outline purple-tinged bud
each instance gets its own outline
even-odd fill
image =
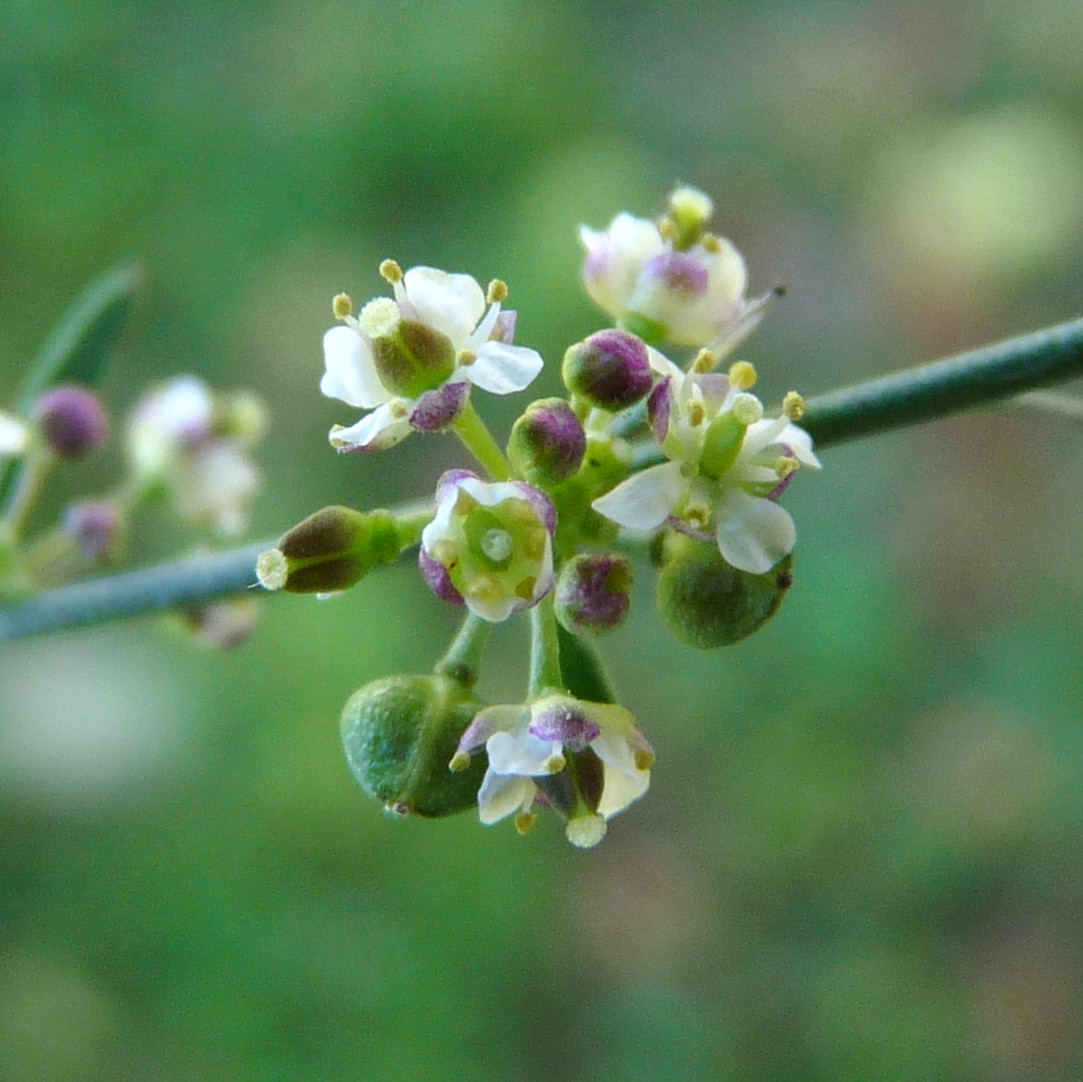
[[[513,426],[507,449],[510,460],[518,472],[530,483],[544,487],[551,487],[571,477],[580,468],[586,449],[586,437],[582,424],[569,404],[561,398],[550,398],[533,402]]]
[[[619,554],[580,554],[567,561],[562,567],[555,590],[555,603],[557,618],[565,629],[575,634],[589,633],[600,634],[619,626],[628,615],[633,577],[633,569],[629,560]]]
[[[598,332],[568,349],[563,360],[562,374],[565,383],[571,392],[593,406],[615,412],[633,405],[640,400],[652,389],[653,377],[646,345],[639,337],[626,331],[611,329]]]
[[[254,630],[258,614],[257,600],[249,596],[224,600],[183,610],[181,614],[184,629],[203,645],[216,649],[225,650],[235,649],[247,642]]]
[[[94,560],[103,560],[113,555],[122,543],[125,525],[122,509],[117,502],[109,500],[89,500],[73,504],[67,509],[64,519],[64,530],[75,542],[85,557]]]
[[[44,440],[54,453],[62,459],[76,459],[104,444],[108,437],[108,420],[104,409],[97,395],[87,389],[73,385],[64,385],[46,392],[39,400],[35,408],[35,414]]]

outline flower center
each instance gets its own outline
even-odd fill
[[[480,545],[483,553],[491,560],[497,563],[502,563],[508,560],[512,553],[513,543],[511,536],[507,530],[498,527],[494,527],[487,530],[482,537]]]

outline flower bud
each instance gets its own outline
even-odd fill
[[[600,634],[619,626],[627,616],[630,605],[630,594],[633,581],[633,569],[629,560],[618,554],[579,554],[568,560],[561,569],[555,590],[556,616],[565,629],[575,634],[587,633]]]
[[[341,721],[341,732],[348,765],[363,790],[396,814],[438,817],[475,807],[486,766],[486,756],[476,755],[458,771],[447,769],[462,735],[483,704],[473,698],[467,688],[444,676],[396,676],[376,680],[357,691],[345,705]]]
[[[574,474],[582,462],[586,448],[586,437],[581,422],[569,404],[562,399],[550,398],[533,402],[514,424],[507,449],[510,460],[518,472],[531,484],[549,487],[558,484]]]
[[[354,585],[375,566],[395,562],[402,549],[402,539],[395,519],[386,509],[363,513],[343,506],[330,506],[312,514],[283,535],[276,548],[262,552],[257,561],[257,578],[265,589],[301,593],[342,591]]]
[[[765,574],[756,574],[736,569],[724,560],[715,544],[674,533],[666,538],[662,569],[657,582],[657,601],[660,613],[676,636],[689,645],[699,649],[708,649],[735,643],[758,629],[777,611],[783,595],[792,583],[791,567],[792,557],[788,556]]]
[[[65,513],[63,525],[64,531],[73,539],[84,556],[94,560],[106,559],[115,554],[123,542],[125,525],[124,514],[119,504],[112,500],[89,500],[71,504]]]
[[[183,629],[202,645],[216,649],[225,650],[235,649],[248,641],[254,631],[259,609],[256,598],[245,596],[238,598],[231,598],[185,609],[179,613]]]
[[[48,391],[38,401],[35,412],[44,441],[57,456],[63,459],[76,459],[104,444],[108,437],[108,423],[106,413],[97,395],[82,387],[67,384]]]
[[[640,338],[626,331],[612,329],[599,332],[568,348],[563,361],[562,374],[566,386],[577,396],[593,406],[611,411],[623,410],[641,400],[652,389],[653,377],[646,346]]]

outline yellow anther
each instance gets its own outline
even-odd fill
[[[713,215],[714,205],[709,196],[701,190],[690,186],[682,185],[673,190],[669,198],[669,204],[676,216],[683,218],[695,219],[701,222],[706,222]]]
[[[690,503],[686,509],[684,515],[685,520],[691,525],[701,530],[706,529],[710,521],[711,514],[710,508],[703,504],[697,503]]]
[[[449,570],[455,567],[459,559],[459,551],[455,543],[446,539],[440,539],[435,542],[430,551],[432,558]]]
[[[688,422],[694,427],[701,425],[706,418],[707,413],[705,405],[701,402],[697,401],[691,403],[688,408]]]
[[[756,384],[758,377],[755,367],[749,362],[741,360],[733,363],[730,368],[728,374],[730,385],[741,391],[751,390]]]
[[[712,233],[704,233],[699,240],[705,251],[714,254],[721,250],[721,241],[719,237]]]
[[[675,222],[670,217],[662,217],[657,222],[657,227],[662,238],[666,240],[673,241],[679,237],[679,230]]]
[[[503,501],[500,506],[505,516],[524,525],[531,525],[537,522],[538,516],[530,502],[522,498],[511,497]]]
[[[487,292],[487,302],[490,304],[501,303],[507,298],[509,290],[507,285],[503,280],[497,279],[493,279],[489,284]]]
[[[526,602],[532,602],[534,599],[534,591],[536,583],[536,579],[528,577],[520,580],[512,591],[515,596]]]
[[[526,558],[532,561],[538,561],[543,558],[548,537],[548,532],[543,525],[527,530],[522,540],[521,549]]]
[[[636,749],[633,756],[636,769],[643,771],[649,770],[653,767],[656,758],[654,754],[644,749]]]
[[[345,293],[339,293],[333,299],[332,306],[334,317],[339,320],[344,320],[353,313],[353,303],[351,297]]]
[[[392,400],[389,404],[389,411],[394,419],[399,420],[406,418],[409,414],[409,410],[400,400]]]
[[[514,821],[517,832],[521,835],[525,835],[531,832],[536,824],[538,817],[535,813],[525,812],[521,812],[516,816]]]
[[[470,755],[462,751],[457,751],[449,762],[449,770],[453,772],[460,772],[470,767],[471,759]]]
[[[470,514],[478,508],[479,504],[476,498],[461,487],[458,491],[455,504],[453,508],[453,514],[461,516],[465,516]]]
[[[379,265],[379,273],[386,281],[392,284],[396,283],[402,280],[404,276],[401,266],[394,259],[386,259]]]
[[[792,475],[799,468],[800,464],[799,460],[792,456],[782,456],[774,463],[774,468],[776,473],[780,479],[784,479]]]
[[[795,391],[790,391],[785,396],[783,402],[783,412],[790,420],[795,422],[800,420],[805,413],[806,405],[805,401],[801,395]]]
[[[480,575],[473,578],[466,586],[463,593],[471,599],[486,604],[495,604],[504,600],[504,591],[499,581],[491,576]]]
[[[477,359],[476,352],[466,349],[458,351],[457,360],[458,366],[467,367],[475,363]]]
[[[544,768],[547,773],[552,774],[558,773],[564,769],[566,765],[566,761],[562,754],[554,754],[547,759],[544,764]]]
[[[691,372],[708,373],[714,370],[718,362],[718,356],[707,348],[701,349],[692,362],[690,368]]]

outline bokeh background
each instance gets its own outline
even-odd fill
[[[206,652],[148,620],[6,645],[0,651],[0,1078],[18,1080],[675,1079],[801,1080],[1078,1079],[1083,1068],[1083,618],[1083,432],[1046,414],[1004,409],[832,449],[786,496],[801,530],[794,589],[777,619],[753,640],[722,652],[692,653],[671,640],[651,607],[651,570],[642,569],[633,620],[604,644],[622,694],[659,749],[651,791],[591,854],[571,851],[553,820],[525,839],[473,819],[393,822],[357,790],[340,755],[337,714],[354,688],[386,672],[422,670],[441,653],[457,621],[405,565],[372,578],[338,602],[268,597],[250,643],[233,654]],[[768,400],[795,386],[807,394],[1078,315],[1083,311],[1083,9],[1078,0],[643,4],[462,0],[422,8],[337,0],[253,3],[32,0],[0,6],[0,392],[11,392],[59,310],[106,266],[134,255],[149,272],[140,323],[105,389],[119,416],[147,382],[184,370],[262,394],[274,419],[251,537],[272,536],[324,503],[370,506],[429,491],[456,445],[419,437],[386,457],[336,457],[325,430],[353,415],[316,391],[332,294],[375,295],[384,256],[508,280],[521,338],[551,360],[537,393],[555,392],[563,347],[601,325],[578,285],[577,223],[603,226],[621,208],[652,215],[676,179],[714,195],[721,229],[747,254],[755,290],[785,281],[791,291],[747,348]],[[522,698],[526,636],[510,627],[498,635],[481,688],[492,702]],[[150,561],[169,550],[171,531],[147,521],[135,531],[135,558]],[[108,484],[115,452],[73,477],[74,488]],[[486,415],[505,433],[515,404],[489,400]]]

